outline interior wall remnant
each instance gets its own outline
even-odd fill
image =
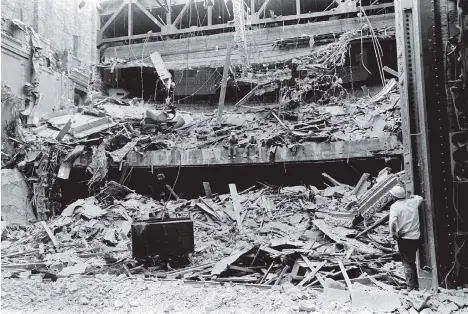
[[[2,199],[1,206],[1,210],[2,226],[4,224],[16,223],[24,225],[28,224],[30,219],[34,219],[35,217],[30,199],[30,190],[22,174],[16,169],[1,169],[1,195]]]

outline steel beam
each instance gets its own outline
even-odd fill
[[[105,31],[109,26],[112,22],[113,21],[114,21],[117,16],[125,6],[127,4],[126,1],[123,1],[119,6],[112,16],[109,19],[100,30],[102,34],[105,32]]]
[[[184,6],[181,11],[176,18],[172,24],[175,26],[177,26],[177,25],[183,17],[190,6],[193,2],[195,0],[188,0],[188,1]]]
[[[132,3],[131,0],[128,4],[128,31],[129,43],[131,43],[131,41],[133,34],[133,14]]]
[[[302,19],[306,19],[336,15],[336,12],[330,11],[321,12],[303,13],[299,15],[282,16],[274,19],[270,18],[262,19],[252,19],[251,24],[253,25],[263,25],[270,22],[274,23]],[[157,32],[153,32],[152,37],[158,38],[164,35],[172,35],[208,31],[228,29],[234,29],[234,25],[231,23],[227,23],[223,24],[220,24],[188,28],[184,29],[178,29],[174,27],[166,32],[165,33]],[[378,9],[393,8],[393,3],[385,4],[362,7],[363,11]],[[111,43],[128,40],[126,36],[121,37],[102,39],[102,44],[107,43]],[[345,12],[340,12],[340,14],[351,13],[355,13],[359,12],[359,9],[351,9]],[[135,35],[132,39],[144,39],[148,36],[144,34],[142,35]],[[343,19],[341,20],[337,20],[336,23],[340,23],[348,19]],[[384,15],[381,15],[383,19],[387,17],[388,13]],[[369,18],[374,18],[375,16],[370,15]],[[176,25],[174,21],[173,25]]]
[[[161,23],[145,8],[138,2],[135,2],[136,6],[149,18],[151,19],[151,21],[161,28],[163,27],[162,23]]]
[[[405,182],[408,191],[423,196],[425,201],[420,210],[421,233],[422,238],[418,261],[421,287],[437,289],[439,283],[444,283],[454,260],[453,244],[456,218],[452,197],[453,182],[451,176],[447,104],[445,100],[443,62],[442,53],[443,49],[442,36],[443,29],[440,22],[445,13],[440,11],[441,0],[428,1],[404,0],[395,0],[397,36],[398,67],[401,98],[404,153],[404,164],[407,176]]]

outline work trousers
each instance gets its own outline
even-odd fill
[[[416,263],[416,253],[419,247],[419,240],[405,239],[398,239],[398,245],[399,251],[402,261],[404,267],[405,275],[407,286],[407,288],[412,289],[419,289],[417,270]]]

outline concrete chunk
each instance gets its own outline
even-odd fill
[[[418,291],[413,290],[407,295],[408,300],[415,310],[420,311],[424,308],[425,308],[431,296],[429,293],[418,292]]]

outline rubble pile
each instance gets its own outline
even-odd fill
[[[357,307],[371,308],[379,312],[398,310],[402,312],[416,306],[419,295],[412,293],[402,299],[397,291],[405,287],[403,270],[386,225],[388,214],[388,191],[399,182],[403,173],[392,174],[387,167],[371,180],[366,173],[355,187],[342,184],[326,174],[322,174],[329,186],[322,191],[312,186],[272,187],[250,188],[237,194],[235,185],[230,186],[231,193],[189,200],[178,199],[163,203],[137,194],[112,180],[95,196],[78,200],[65,207],[59,216],[47,222],[42,221],[29,226],[9,225],[2,235],[2,278],[15,278],[60,281],[62,277],[95,276],[101,282],[106,274],[117,276],[119,280],[140,278],[173,280],[180,279],[187,283],[204,282],[233,283],[298,293],[305,288],[323,288],[325,302],[351,302]],[[189,265],[181,265],[169,260],[140,260],[132,258],[131,223],[152,218],[160,219],[190,217],[194,224],[195,252],[189,256]],[[464,308],[466,296],[451,293],[441,302],[424,300],[424,307],[435,309],[453,304]],[[89,303],[89,296],[84,296]]]
[[[392,259],[392,244],[386,240],[386,228],[377,229],[374,235],[357,240],[352,238],[359,229],[349,229],[337,226],[348,220],[356,227],[363,219],[360,213],[365,206],[356,201],[355,190],[327,176],[335,185],[322,190],[311,187],[298,186],[281,188],[265,187],[231,194],[217,195],[212,198],[202,197],[198,199],[170,201],[164,204],[140,195],[111,180],[98,195],[76,201],[65,207],[59,216],[47,222],[42,221],[29,226],[9,225],[2,236],[2,264],[14,268],[43,266],[60,277],[76,273],[92,273],[107,272],[106,266],[113,265],[118,262],[131,268],[137,264],[131,262],[129,237],[132,222],[153,218],[189,217],[194,221],[195,237],[195,252],[190,259],[197,271],[191,271],[191,267],[167,273],[164,267],[154,272],[138,268],[147,275],[176,277],[182,274],[184,278],[203,280],[209,279],[258,283],[280,283],[285,274],[292,277],[295,284],[300,283],[311,269],[329,258],[330,262],[321,266],[328,271],[337,267],[335,258],[353,259],[348,264],[365,263],[371,268]],[[396,177],[384,170],[380,177]],[[292,272],[289,268],[280,275],[287,265],[299,273]],[[322,237],[320,230],[330,239]],[[400,282],[402,277],[398,275],[396,281]],[[381,213],[369,216],[380,217]],[[199,270],[200,265],[207,266]]]

